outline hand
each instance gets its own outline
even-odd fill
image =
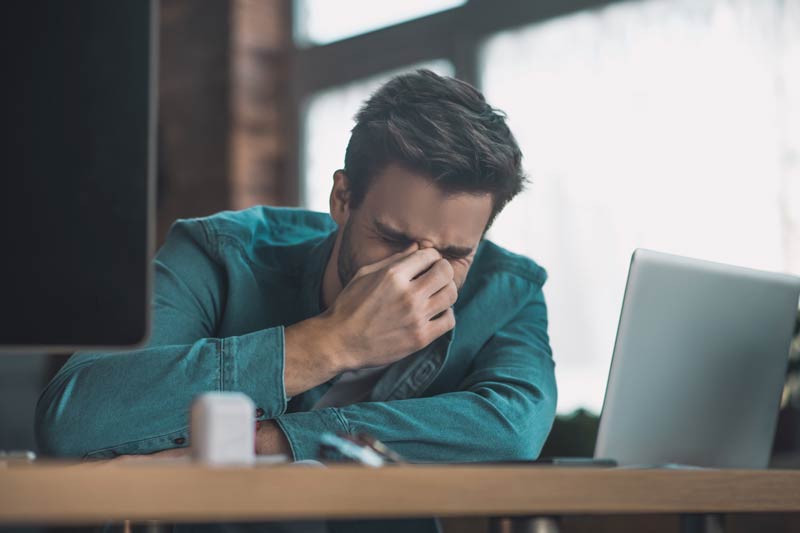
[[[414,247],[377,263],[363,267],[339,295],[325,315],[333,333],[333,345],[338,351],[338,357],[344,370],[348,370],[385,365],[396,361],[426,346],[455,326],[455,317],[451,307],[457,299],[457,290],[452,266],[433,248],[418,250]]]
[[[284,385],[286,396],[292,397],[329,380],[344,371],[389,364],[419,350],[454,327],[455,318],[451,307],[458,297],[451,265],[433,248],[419,250],[415,246],[381,261],[361,268],[325,313],[284,328]]]

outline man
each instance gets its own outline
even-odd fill
[[[297,460],[316,458],[321,432],[369,433],[412,461],[463,462],[532,459],[537,456],[554,420],[556,392],[542,287],[546,276],[544,269],[483,239],[494,217],[522,189],[521,152],[502,115],[491,108],[477,90],[465,83],[423,70],[391,79],[361,108],[346,152],[344,169],[334,172],[329,215],[292,209],[259,208],[176,222],[157,257],[152,338],[144,348],[119,354],[76,353],[43,392],[37,408],[37,434],[42,451],[58,456],[99,457],[149,453],[190,446],[186,412],[194,396],[207,391],[243,391],[258,405],[257,453],[285,453]]]

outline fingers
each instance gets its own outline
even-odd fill
[[[448,261],[444,259],[439,259],[423,274],[417,278],[414,282],[418,289],[426,296],[431,296],[438,292],[449,284],[453,280],[454,272],[452,267]]]
[[[357,272],[355,277],[357,278],[379,270],[399,261],[412,254],[418,250],[418,243],[414,243],[402,251],[392,255],[380,261],[361,267]]]
[[[458,295],[457,287],[452,278],[448,284],[433,295],[428,301],[428,308],[427,315],[429,319],[433,320],[437,319],[456,302]]]
[[[388,267],[394,275],[398,276],[404,280],[411,281],[430,268],[442,258],[439,252],[433,248],[427,248],[415,251],[392,265]]]
[[[451,330],[455,327],[455,316],[452,308],[448,307],[439,317],[434,319],[429,322],[431,328],[430,332],[431,336],[431,341]]]

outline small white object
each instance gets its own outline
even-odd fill
[[[193,460],[212,465],[252,465],[255,461],[255,405],[247,395],[237,392],[209,392],[199,396],[193,401],[191,409],[191,446]]]

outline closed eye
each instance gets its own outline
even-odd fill
[[[404,249],[410,246],[413,243],[410,241],[402,240],[390,238],[384,238],[383,239],[385,243],[394,248],[400,249]]]
[[[375,220],[374,225],[375,234],[385,243],[392,248],[400,250],[407,248],[416,242],[414,239],[383,224],[379,221]],[[451,261],[455,261],[464,259],[470,256],[473,251],[473,247],[448,246],[438,250],[444,259]]]
[[[442,257],[450,261],[455,261],[460,260],[465,258],[470,254],[466,253],[442,253]]]

